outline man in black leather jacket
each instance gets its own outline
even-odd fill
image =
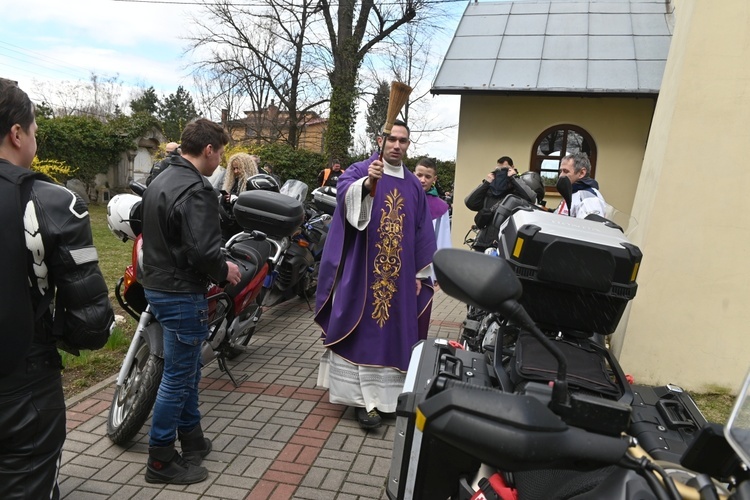
[[[222,252],[219,219],[219,203],[217,195],[207,178],[218,166],[229,136],[218,124],[204,118],[186,125],[181,138],[182,156],[173,157],[169,168],[162,172],[145,191],[143,199],[143,259],[142,282],[151,311],[162,326],[164,342],[164,371],[154,407],[149,443],[149,456],[145,478],[149,483],[190,484],[205,480],[209,472],[199,464],[212,448],[211,441],[203,436],[198,407],[198,390],[202,342],[208,337],[208,309],[206,294],[210,281],[240,283],[239,266],[226,260]],[[175,450],[175,440],[180,439],[182,455]]]
[[[0,252],[4,261],[0,269],[0,324],[3,346],[0,350],[0,499],[60,498],[57,483],[58,470],[66,429],[65,404],[61,380],[61,361],[57,346],[77,354],[78,349],[96,349],[106,344],[114,317],[105,281],[99,269],[97,254],[93,242],[86,204],[75,194],[44,176],[29,169],[36,152],[34,107],[27,95],[12,82],[0,79],[0,213],[4,214]]]
[[[513,192],[513,188],[508,177],[519,174],[513,165],[513,160],[506,155],[497,160],[497,166],[495,170],[489,173],[479,186],[472,191],[465,199],[465,204],[468,209],[477,212],[474,220],[479,232],[471,249],[478,251],[483,251],[494,243],[497,238],[497,231],[491,227],[494,205],[503,200],[506,195]]]
[[[166,157],[154,164],[145,182],[146,186],[149,186],[154,179],[169,166],[172,160],[180,155],[180,151],[179,144],[172,142],[168,142],[165,147]]]

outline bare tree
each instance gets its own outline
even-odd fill
[[[238,84],[238,80],[234,73],[218,71],[215,68],[193,73],[194,86],[196,90],[196,101],[200,115],[218,122],[222,117],[221,110],[227,110],[226,118],[230,120],[240,117],[241,110],[246,109],[247,99]]]
[[[235,93],[241,91],[247,97],[251,108],[248,127],[266,140],[273,141],[281,139],[296,147],[304,124],[322,104],[327,101],[325,87],[320,85],[323,76],[320,64],[314,62],[311,47],[314,43],[309,36],[309,31],[315,22],[317,0],[263,0],[264,8],[252,8],[231,3],[226,0],[215,2],[204,1],[204,6],[210,15],[207,19],[201,18],[195,20],[200,32],[189,37],[194,52],[198,53],[207,48],[207,53],[196,65],[196,71],[207,71],[211,74],[231,74],[231,78],[226,81]],[[268,113],[275,107],[284,111],[280,113]]]
[[[384,43],[377,57],[369,57],[367,66],[371,81],[379,82],[388,75],[393,79],[405,83],[414,89],[401,112],[401,118],[410,125],[412,141],[424,147],[423,139],[430,133],[440,132],[455,128],[458,117],[441,117],[432,113],[428,101],[431,82],[438,69],[438,58],[433,54],[431,42],[435,36],[425,36],[425,32],[435,33],[440,31],[440,27],[427,23],[425,19],[417,19],[393,35],[388,43]]]
[[[79,81],[65,81],[53,86],[35,82],[35,93],[40,96],[42,101],[48,104],[56,116],[89,115],[104,119],[112,116],[121,111],[123,91],[123,85],[118,76],[104,77],[92,73],[89,82]]]
[[[332,66],[329,72],[331,91],[329,122],[326,134],[326,148],[328,155],[333,157],[344,156],[352,142],[352,134],[355,117],[359,70],[365,57],[372,48],[404,24],[415,18],[418,9],[422,9],[426,4],[425,0],[408,0],[403,4],[385,1],[376,4],[374,0],[341,0],[338,4],[338,9],[334,10],[328,0],[319,0],[326,24],[329,45],[331,50]]]

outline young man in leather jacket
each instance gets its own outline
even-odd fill
[[[507,194],[511,194],[514,190],[508,177],[519,174],[513,165],[513,160],[507,156],[498,158],[496,169],[488,174],[481,184],[470,193],[465,199],[465,204],[468,209],[477,212],[475,219],[475,224],[480,231],[472,248],[477,251],[483,251],[494,243],[497,237],[497,232],[491,226],[494,205],[503,200]]]
[[[26,94],[14,82],[0,79],[0,210],[3,215],[3,227],[0,250],[4,262],[0,269],[0,322],[3,347],[0,351],[0,499],[60,498],[57,477],[66,430],[65,404],[60,373],[62,366],[57,346],[76,354],[81,349],[96,349],[106,344],[114,317],[105,281],[99,269],[86,205],[77,195],[43,175],[29,170],[36,151],[34,106]]]
[[[149,483],[191,484],[205,480],[209,472],[199,464],[212,448],[211,441],[203,436],[198,407],[198,391],[202,343],[208,336],[208,308],[206,294],[210,282],[238,284],[241,278],[238,265],[226,260],[222,250],[219,220],[219,203],[217,195],[207,178],[218,166],[229,136],[218,124],[205,119],[199,119],[185,126],[181,139],[182,156],[173,157],[170,166],[155,179],[143,195],[143,259],[142,282],[151,311],[162,326],[164,342],[164,369],[154,408],[149,443],[149,455],[145,479]],[[176,438],[180,440],[182,455],[175,450]]]

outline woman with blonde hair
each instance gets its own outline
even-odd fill
[[[248,180],[253,176],[258,174],[258,164],[253,155],[245,153],[236,153],[229,158],[227,166],[226,172],[222,186],[222,196],[220,206],[222,237],[225,241],[242,230],[234,218],[232,210],[233,200],[241,193],[248,189]]]
[[[247,153],[236,153],[229,158],[226,175],[225,176],[222,189],[231,195],[237,196],[242,192],[247,190],[247,180],[254,175],[258,174],[258,164],[254,156]]]

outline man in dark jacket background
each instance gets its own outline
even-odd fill
[[[146,186],[149,186],[154,179],[169,166],[173,158],[179,156],[181,151],[179,145],[175,142],[168,142],[165,147],[166,157],[154,164],[145,182]]]
[[[329,167],[319,172],[317,179],[320,187],[328,186],[332,187],[336,187],[339,178],[344,172],[341,168],[340,160],[336,159],[332,159]]]
[[[0,499],[59,499],[57,478],[66,429],[65,404],[60,371],[62,367],[58,346],[75,354],[81,349],[99,349],[106,343],[114,318],[106,283],[98,266],[98,257],[93,242],[87,207],[80,197],[43,175],[30,170],[36,151],[34,106],[27,95],[13,82],[0,78],[0,213],[4,214],[0,250],[4,263],[0,268],[0,333],[3,342],[0,351]]]
[[[510,176],[517,175],[517,171],[513,165],[513,160],[507,156],[498,158],[496,168],[486,176],[482,183],[465,198],[465,204],[468,209],[477,212],[474,220],[479,232],[472,248],[477,251],[483,251],[497,239],[497,232],[492,234],[491,222],[493,216],[492,207],[507,195],[513,192],[513,187],[509,179]]]
[[[201,465],[202,460],[212,449],[211,441],[203,436],[198,407],[198,391],[202,342],[208,337],[208,311],[206,292],[210,282],[240,283],[240,271],[236,264],[227,261],[221,251],[218,198],[208,178],[218,166],[229,138],[220,125],[205,119],[199,119],[185,126],[181,139],[182,156],[173,157],[169,167],[156,178],[145,192],[143,202],[143,272],[142,281],[151,311],[162,326],[164,338],[164,370],[153,412],[146,477],[146,481],[152,483],[191,484],[205,480],[209,474]],[[175,439],[180,439],[182,454],[175,450]]]

